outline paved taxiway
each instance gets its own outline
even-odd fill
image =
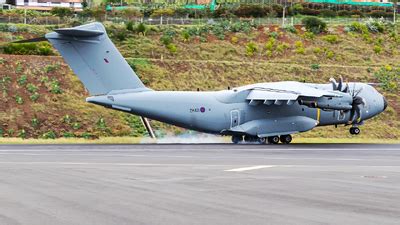
[[[66,224],[99,225],[133,225],[148,224],[152,225],[227,224],[265,224],[278,225],[352,224],[369,225],[400,224],[400,145],[360,145],[356,144],[316,145],[211,145],[100,145],[0,146],[0,225],[54,225]]]

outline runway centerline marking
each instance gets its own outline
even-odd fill
[[[277,167],[277,165],[257,165],[259,166],[244,167],[232,169],[225,170],[223,171],[230,172],[240,172],[252,170],[262,169],[266,168],[270,168]]]

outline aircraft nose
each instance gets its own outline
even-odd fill
[[[383,96],[382,95],[384,104],[383,112],[387,107],[388,105],[388,103],[385,97]]]

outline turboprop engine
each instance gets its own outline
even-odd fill
[[[324,110],[348,110],[352,109],[353,97],[349,94],[345,93],[344,92],[343,97],[339,98],[326,97],[320,98],[308,98],[304,97],[300,99],[298,101],[300,105],[304,105],[313,108],[320,108]]]

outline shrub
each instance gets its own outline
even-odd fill
[[[31,83],[29,83],[29,85],[28,83],[26,87],[27,89],[30,93],[35,93],[38,89],[38,87]]]
[[[320,69],[320,65],[318,64],[311,64],[311,66],[310,66],[312,70],[319,70]]]
[[[47,65],[44,67],[44,71],[47,73],[53,72],[60,68],[60,65],[58,64],[49,64],[51,65]]]
[[[296,28],[292,25],[286,25],[282,28],[285,30],[291,33],[295,33],[293,34],[297,33],[297,32]]]
[[[168,35],[162,35],[160,38],[161,43],[165,45],[166,46],[172,43],[172,37]]]
[[[32,128],[33,127],[38,127],[39,123],[40,123],[38,119],[37,118],[33,118],[31,121]]]
[[[337,35],[327,35],[323,37],[323,41],[324,40],[332,44],[336,44],[339,43],[339,39]]]
[[[313,40],[315,38],[315,34],[311,32],[305,32],[304,35],[305,40],[306,39]]]
[[[126,39],[127,35],[125,31],[123,30],[118,30],[120,31],[116,31],[114,35],[119,41],[124,41]]]
[[[234,10],[233,14],[239,17],[261,17],[265,16],[263,7],[260,5],[241,4],[238,8]]]
[[[351,31],[360,33],[365,34],[369,33],[369,31],[366,25],[362,24],[358,22],[355,22],[351,23],[348,27],[349,30]]]
[[[271,37],[275,39],[277,39],[279,36],[280,35],[276,32],[272,32],[268,35]]]
[[[134,30],[134,26],[133,21],[129,21],[126,25],[126,29],[129,31],[133,32]]]
[[[177,52],[177,48],[175,44],[171,43],[167,45],[166,44],[166,48],[170,51],[169,52],[173,54]]]
[[[85,132],[81,134],[81,138],[82,137],[85,139],[90,139],[94,138],[94,135],[93,135],[88,132]]]
[[[136,29],[137,33],[145,35],[146,27],[144,23],[139,23]]]
[[[318,10],[313,9],[309,8],[304,8],[301,13],[304,15],[314,16],[318,16],[320,13],[320,11]]]
[[[266,50],[272,51],[274,47],[275,43],[276,42],[274,38],[271,37],[265,45]]]
[[[337,13],[338,16],[347,17],[351,15],[351,12],[347,10],[339,10]]]
[[[23,129],[19,131],[17,135],[19,138],[25,139],[26,137],[26,131]]]
[[[21,86],[26,84],[27,80],[27,75],[23,75],[19,77],[17,81],[18,84],[21,85]]]
[[[54,78],[50,84],[50,92],[54,94],[61,94],[62,92],[60,86],[59,81],[55,79]]]
[[[369,19],[365,24],[369,31],[375,33],[379,33],[377,32],[383,33],[385,29],[385,25],[383,21],[374,19]]]
[[[305,26],[307,30],[315,34],[318,34],[325,31],[327,26],[325,22],[324,22],[320,19],[316,17],[306,17],[304,18],[303,18],[302,22]]]
[[[373,49],[376,54],[380,54],[382,51],[382,47],[378,45],[375,45]]]
[[[70,132],[63,132],[62,136],[65,138],[72,138],[76,136],[72,133]]]
[[[57,136],[55,132],[53,131],[49,131],[43,134],[42,135],[41,137],[45,139],[53,139],[57,138]]]
[[[72,124],[72,128],[76,130],[80,128],[81,128],[81,124],[79,122],[75,122]]]
[[[15,43],[7,44],[7,45],[3,47],[3,51],[5,54],[24,55],[54,55],[53,49],[52,48],[50,44],[46,42],[40,42],[38,43]]]
[[[39,99],[40,95],[40,94],[36,92],[34,93],[30,96],[30,99],[34,102],[35,102]]]
[[[319,54],[321,52],[321,48],[317,47],[316,46],[313,50],[313,51],[315,54]]]
[[[73,14],[73,10],[67,7],[53,7],[50,12],[52,14],[56,16],[58,16],[62,18],[65,17],[74,15]]]
[[[188,31],[187,30],[183,30],[181,34],[183,40],[186,42],[190,39],[190,35]]]
[[[329,59],[333,59],[334,55],[334,52],[329,50],[326,52],[326,57]]]
[[[337,13],[335,11],[327,9],[322,9],[324,10],[320,10],[320,15],[322,15],[324,17],[336,17],[337,15]]]
[[[288,47],[289,49],[289,45],[285,43],[283,43],[278,45],[277,45],[276,49],[279,53],[283,53]]]
[[[72,117],[71,116],[67,114],[67,116],[66,114],[63,118],[63,122],[67,124],[71,123],[72,121]]]
[[[249,42],[246,46],[246,55],[249,56],[253,56],[255,52],[257,52],[258,49],[256,44],[253,42]]]
[[[232,36],[231,39],[231,43],[236,44],[238,43],[238,38],[236,36]]]
[[[398,90],[399,85],[400,81],[400,67],[396,68],[391,67],[390,65],[385,65],[387,66],[382,67],[376,72],[374,74],[375,77],[381,85],[381,87],[385,90],[390,91],[394,91]]]
[[[16,94],[15,99],[16,103],[21,105],[22,104],[24,103],[23,98],[21,96],[17,95]]]

